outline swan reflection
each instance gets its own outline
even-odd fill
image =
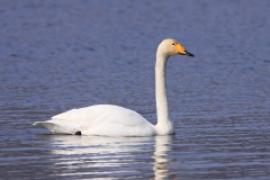
[[[138,152],[143,151],[145,144],[148,144],[152,141],[153,137],[117,137],[95,136],[68,136],[64,135],[62,136],[54,135],[50,138],[53,142],[54,150],[53,148],[52,153],[57,154],[67,155],[72,154],[80,155],[91,154],[109,154],[134,152]]]
[[[156,180],[159,180],[168,179],[168,150],[169,152],[171,148],[170,144],[171,146],[172,137],[170,136],[156,136],[155,139],[155,149],[153,159],[154,157],[154,164],[153,168],[155,177]]]
[[[56,136],[54,135],[49,137],[52,147],[50,152],[55,157],[54,162],[56,166],[65,167],[66,171],[61,171],[61,176],[70,175],[86,175],[91,176],[106,174],[106,177],[110,176],[117,177],[121,176],[121,174],[138,174],[142,176],[141,172],[146,172],[151,175],[154,170],[154,179],[165,179],[168,175],[168,165],[167,154],[170,149],[171,137],[169,136],[143,137],[115,137],[93,136]],[[152,167],[149,167],[150,163]]]

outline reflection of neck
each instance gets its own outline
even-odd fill
[[[172,133],[172,122],[170,121],[168,109],[168,105],[166,93],[166,67],[168,56],[167,56],[158,49],[156,56],[155,75],[156,100],[157,116],[157,122],[156,127],[158,135],[159,134],[168,134]]]
[[[170,145],[171,141],[171,136],[156,136],[155,139],[155,145],[154,160],[154,164],[153,169],[155,178],[153,179],[158,180],[168,179],[168,164],[167,153],[170,149],[169,143]]]

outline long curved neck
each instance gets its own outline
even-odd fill
[[[155,86],[156,100],[157,120],[156,129],[158,134],[169,134],[173,133],[173,125],[171,121],[170,120],[168,108],[168,104],[166,92],[166,67],[168,56],[164,54],[158,50],[156,54],[155,74]]]

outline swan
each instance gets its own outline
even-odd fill
[[[175,55],[184,55],[193,57],[193,54],[187,51],[185,47],[174,39],[168,38],[159,43],[156,53],[155,76],[155,89],[156,101],[157,121],[156,126],[152,124],[141,115],[135,111],[115,105],[105,104],[96,105],[67,111],[54,116],[50,120],[44,121],[38,121],[33,123],[34,126],[46,128],[53,134],[89,135],[112,136],[142,136],[165,135],[174,134],[173,123],[170,119],[168,109],[168,105],[166,93],[166,84],[165,80],[166,76],[166,66],[168,58]]]

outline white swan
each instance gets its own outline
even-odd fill
[[[95,105],[78,109],[73,109],[63,113],[54,116],[49,120],[42,122],[35,122],[33,125],[47,128],[52,134],[71,134],[92,135],[115,136],[143,136],[162,135],[173,134],[173,124],[169,116],[167,101],[165,80],[166,72],[165,70],[167,61],[169,57],[177,54],[190,56],[194,56],[184,48],[180,43],[173,39],[165,39],[158,46],[156,54],[155,75],[156,97],[157,119],[157,124],[153,125],[135,111],[118,106],[105,104],[103,105]]]

